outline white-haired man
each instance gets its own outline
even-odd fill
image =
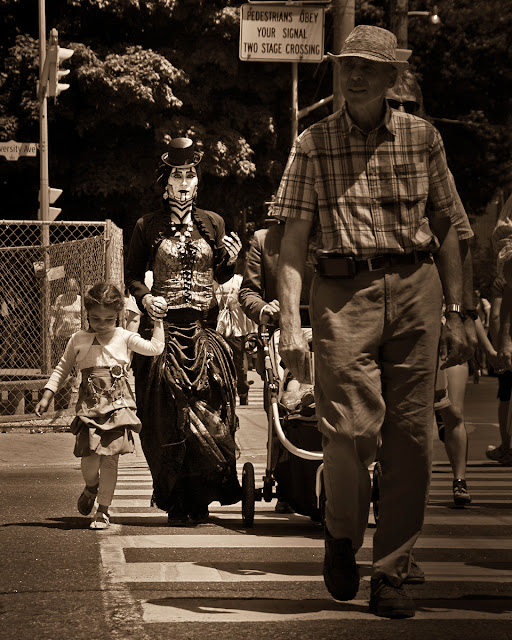
[[[351,32],[335,60],[345,101],[344,108],[304,131],[294,143],[276,198],[274,213],[286,221],[279,268],[279,298],[281,310],[280,354],[298,380],[305,378],[305,348],[298,312],[302,274],[308,250],[317,267],[311,290],[310,310],[315,356],[315,385],[316,407],[323,439],[326,510],[324,580],[334,598],[348,601],[356,596],[360,581],[354,553],[361,547],[367,523],[371,489],[367,465],[374,458],[379,437],[383,440],[378,454],[382,469],[378,523],[374,537],[370,608],[377,616],[414,617],[414,603],[401,584],[408,574],[412,548],[422,528],[430,479],[435,371],[440,337],[442,298],[446,300],[446,320],[441,337],[441,355],[448,365],[461,362],[466,344],[462,316],[462,273],[458,238],[451,221],[454,205],[443,144],[438,131],[427,121],[389,108],[384,98],[404,64],[396,58],[396,38],[390,31],[362,24]]]

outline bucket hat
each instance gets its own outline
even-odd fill
[[[397,54],[397,37],[391,32],[382,28],[370,25],[359,25],[354,28],[346,39],[339,54],[327,53],[333,59],[339,59],[345,57],[359,57],[378,62],[387,63],[391,64],[401,70],[408,66],[408,62],[404,60],[402,55]]]
[[[198,165],[203,156],[203,152],[197,151],[195,142],[189,138],[183,137],[179,137],[171,140],[168,146],[168,151],[162,155],[161,160],[165,165],[173,167],[189,167]]]

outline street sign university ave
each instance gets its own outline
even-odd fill
[[[241,60],[246,61],[311,62],[321,62],[324,54],[324,7],[274,5],[266,4],[243,4],[241,9],[239,55]]]
[[[5,156],[8,161],[17,161],[20,155],[25,156],[36,156],[38,144],[36,143],[17,142],[13,140],[7,142],[0,142],[0,155]]]

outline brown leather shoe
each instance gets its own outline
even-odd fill
[[[333,538],[326,528],[325,533],[325,552],[323,572],[324,580],[326,587],[334,599],[343,601],[352,600],[357,594],[359,586],[359,571],[356,562],[351,540],[347,538],[337,539]]]
[[[415,613],[415,605],[413,600],[407,593],[402,585],[398,587],[394,586],[388,581],[386,577],[371,578],[371,592],[369,606],[370,612],[377,616],[391,618],[407,618],[414,617]]]

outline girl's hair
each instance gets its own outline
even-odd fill
[[[119,313],[124,307],[124,303],[123,296],[119,289],[115,286],[106,282],[99,282],[91,287],[85,295],[84,298],[84,305],[87,310],[89,310],[95,305],[99,305],[112,308]]]
[[[417,113],[414,114],[425,119],[426,119],[426,116],[423,98],[423,94],[421,88],[417,79],[413,72],[408,69],[406,69],[399,75],[395,84],[392,89],[397,95],[401,96],[408,93],[414,95],[419,106]]]

